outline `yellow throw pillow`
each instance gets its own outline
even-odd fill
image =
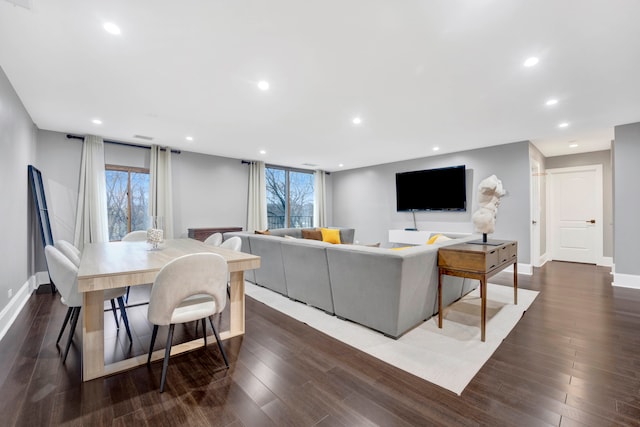
[[[322,241],[334,244],[339,244],[341,243],[340,238],[340,231],[339,229],[335,229],[321,228],[322,237]]]
[[[435,241],[443,234],[435,234],[428,239],[427,244],[430,244],[428,245],[435,243]]]
[[[428,240],[427,244],[433,244],[450,240],[452,239],[442,234],[437,234],[433,236]]]

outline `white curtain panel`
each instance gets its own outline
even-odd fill
[[[80,174],[79,191],[74,238],[74,246],[82,251],[85,243],[109,241],[105,170],[103,138],[97,136],[89,135],[84,138]]]
[[[157,145],[151,145],[150,171],[149,206],[150,215],[162,217],[164,222],[164,239],[173,239],[172,179],[171,164],[171,151],[168,147],[164,149]]]
[[[265,163],[261,161],[249,163],[249,175],[248,206],[247,231],[264,230],[268,227],[267,214],[266,191]]]
[[[321,170],[316,170],[314,174],[314,212],[313,223],[315,227],[327,227],[326,201],[326,185],[325,181],[326,177],[326,173]]]

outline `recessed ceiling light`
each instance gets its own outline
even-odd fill
[[[550,106],[556,105],[558,102],[558,100],[556,99],[550,99],[546,101],[545,105]]]
[[[437,151],[441,148],[438,147],[433,147],[433,151]]]
[[[188,141],[193,141],[193,137],[191,136],[187,136],[186,139]]]
[[[531,57],[527,59],[526,60],[523,65],[526,67],[531,67],[536,65],[537,63],[538,65],[539,59],[536,57]]]
[[[580,145],[576,143],[573,143],[569,144],[570,149],[571,148],[575,148],[579,146]]]
[[[260,90],[264,91],[268,90],[270,86],[268,82],[263,80],[261,81],[259,81],[257,85]]]
[[[360,117],[356,117],[352,119],[353,124],[354,124],[358,125],[362,123],[362,121]]]
[[[118,35],[121,34],[121,30],[120,29],[116,24],[109,22],[108,22],[104,24],[103,27],[107,32],[114,35]]]
[[[557,127],[561,128],[565,128],[569,126],[569,123],[567,122],[563,122],[557,125],[559,126]]]
[[[260,154],[265,155],[266,154],[266,150],[260,150],[259,152]]]
[[[99,119],[93,119],[92,122],[93,123],[97,125],[103,124],[101,123],[103,122]]]
[[[337,166],[339,166],[341,168],[345,165],[341,163]]]

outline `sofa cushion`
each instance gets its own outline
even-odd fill
[[[318,229],[302,229],[302,238],[306,239],[317,240],[322,241],[323,239],[322,231]]]
[[[329,243],[338,244],[342,243],[341,242],[340,237],[340,230],[338,229],[321,228],[322,241]]]

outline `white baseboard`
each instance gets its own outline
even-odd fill
[[[29,278],[17,291],[0,313],[0,341],[1,341],[19,314],[26,304],[33,291],[43,284],[49,283],[49,277],[47,272],[38,272]]]
[[[597,263],[597,265],[601,266],[612,267],[613,267],[613,258],[611,257],[604,257],[603,255]]]
[[[531,264],[517,263],[518,269],[518,274],[531,275],[533,274],[533,269]],[[506,268],[502,271],[513,273],[513,266],[510,266]]]
[[[628,274],[614,273],[614,279],[611,286],[625,287],[629,288],[640,289],[640,275],[632,275]]]

